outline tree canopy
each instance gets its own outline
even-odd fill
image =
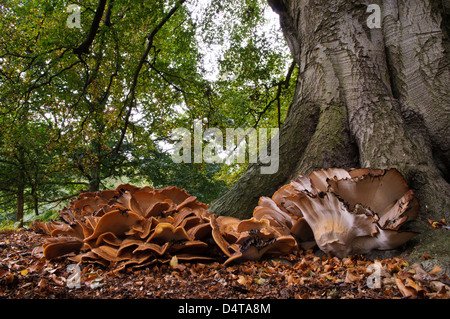
[[[268,14],[271,10],[264,1],[237,1],[159,0],[155,1],[105,0],[72,1],[56,0],[0,0],[0,161],[0,217],[22,220],[25,212],[40,213],[82,191],[95,191],[116,186],[119,180],[159,187],[171,185],[183,188],[203,201],[211,202],[240,176],[247,164],[226,165],[202,163],[173,163],[170,154],[170,132],[178,126],[193,130],[193,120],[201,120],[205,127],[215,127],[224,130],[228,127],[279,127],[283,122],[293,93],[296,69],[279,28],[268,27]]]

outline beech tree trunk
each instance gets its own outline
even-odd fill
[[[299,68],[296,90],[284,124],[280,129],[280,163],[278,173],[270,175],[261,175],[259,169],[260,163],[251,165],[241,179],[226,193],[213,203],[211,209],[214,213],[249,218],[260,196],[271,196],[275,190],[300,173],[307,174],[316,169],[335,167],[397,168],[404,176],[419,198],[422,218],[450,220],[450,98],[449,87],[450,83],[448,21],[449,8],[440,0],[423,0],[419,1],[385,0],[352,1],[340,0],[268,0],[273,10],[279,14],[281,26],[290,49]],[[381,9],[380,28],[369,28],[367,20],[371,13],[366,11],[369,4],[377,4]],[[427,234],[429,229],[423,223],[417,227]],[[448,232],[442,230],[443,236],[449,239]],[[450,255],[447,247],[443,253]]]

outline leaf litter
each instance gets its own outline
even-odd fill
[[[404,298],[450,299],[450,279],[438,266],[427,273],[420,264],[410,264],[405,260],[397,257],[372,261],[361,255],[343,258],[327,256],[319,251],[296,251],[285,256],[244,262],[225,266],[218,261],[203,263],[181,262],[175,257],[166,263],[157,263],[138,268],[128,268],[121,271],[98,264],[76,264],[65,258],[58,258],[49,261],[43,257],[42,246],[46,236],[29,229],[23,229],[19,231],[8,230],[0,232],[0,298],[40,298],[61,299],[84,298],[216,298],[330,299],[334,298],[353,299],[400,299]]]

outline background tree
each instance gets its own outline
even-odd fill
[[[17,219],[22,218],[25,194],[31,192],[35,198],[46,189],[35,181],[38,175],[47,174],[45,167],[53,166],[54,171],[61,173],[56,184],[70,192],[72,184],[80,186],[85,190],[95,191],[105,187],[108,178],[117,178],[127,174],[132,149],[150,143],[137,135],[150,131],[162,135],[173,121],[174,105],[182,102],[188,93],[188,86],[200,79],[195,69],[199,56],[195,47],[194,28],[183,1],[173,1],[84,1],[81,5],[81,29],[67,27],[67,1],[14,1],[2,2],[0,70],[2,89],[0,93],[2,122],[1,134],[4,138],[1,152],[3,164],[14,168],[3,175],[8,183],[1,195],[7,201],[11,201],[11,191],[16,194]],[[34,154],[40,154],[43,146],[48,156],[35,161]],[[53,196],[47,190],[41,196],[47,200]],[[34,128],[36,123],[42,123],[40,132]],[[39,171],[31,173],[32,168]]]
[[[50,202],[56,204],[84,191],[116,187],[120,182],[127,181],[159,187],[170,185],[182,187],[206,202],[210,202],[239,177],[247,164],[228,166],[203,163],[175,165],[167,152],[170,133],[176,127],[192,128],[193,120],[202,119],[204,127],[238,127],[278,126],[282,123],[294,86],[296,71],[280,33],[263,31],[265,1],[240,1],[224,4],[216,0],[205,6],[198,1],[171,0],[151,1],[106,0],[74,1],[57,0],[27,1],[0,1],[0,44],[0,206],[2,215],[11,216],[15,211],[17,220],[21,220],[25,212],[48,210]],[[68,4],[80,5],[80,28],[69,28],[66,21],[71,13],[66,11]],[[215,51],[220,43],[218,73],[212,76],[208,72],[209,65],[206,56],[209,50]]]

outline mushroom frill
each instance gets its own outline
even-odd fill
[[[208,212],[208,205],[198,202],[197,198],[176,187],[157,189],[146,187],[140,188],[127,184],[121,185],[114,190],[82,193],[71,201],[68,207],[59,213],[60,221],[41,222],[35,221],[35,228],[51,236],[42,247],[45,258],[51,259],[66,255],[74,262],[92,262],[121,269],[128,267],[141,267],[158,261],[167,263],[174,255],[179,260],[221,260],[225,254],[225,264],[242,260],[256,260],[265,255],[285,255],[300,248],[309,249],[316,245],[325,252],[341,257],[357,253],[365,253],[374,249],[390,249],[398,247],[413,237],[416,233],[401,231],[401,227],[406,221],[416,218],[419,203],[399,172],[394,169],[385,170],[359,169],[349,171],[342,169],[329,169],[312,172],[309,176],[300,175],[274,193],[272,197],[261,197],[251,219],[243,220],[228,216],[217,216]]]
[[[366,253],[372,250],[383,250],[394,249],[410,240],[417,233],[408,231],[402,231],[401,226],[417,217],[419,206],[413,191],[409,189],[402,175],[395,169],[384,170],[367,168],[350,170],[331,168],[330,169],[314,171],[308,176],[300,175],[289,184],[284,186],[274,194],[273,199],[282,209],[291,214],[297,216],[298,222],[305,220],[307,224],[303,228],[309,228],[312,232],[315,241],[320,249],[325,252],[339,257],[343,257],[358,253]],[[299,246],[308,245],[311,238],[306,236],[305,230],[296,233],[296,229],[291,229],[293,233],[299,241]]]

